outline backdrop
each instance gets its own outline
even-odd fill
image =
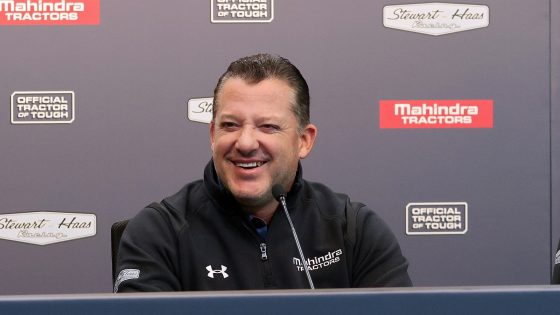
[[[0,39],[2,46],[0,69],[0,272],[2,276],[1,294],[111,292],[110,226],[113,222],[134,216],[144,206],[176,192],[186,183],[199,178],[210,157],[208,116],[214,84],[232,60],[260,51],[283,55],[299,67],[309,83],[312,98],[311,118],[319,130],[315,149],[303,163],[305,178],[324,183],[375,209],[393,229],[410,264],[410,274],[416,286],[548,284],[559,235],[559,159],[559,0],[487,0],[470,4],[359,0],[352,1],[316,0],[240,0],[154,1],[138,0],[65,2],[54,0],[59,6],[45,7],[47,1],[0,0]]]

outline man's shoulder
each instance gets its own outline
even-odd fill
[[[177,192],[165,198],[161,201],[161,205],[162,205],[170,210],[180,212],[184,212],[188,210],[193,208],[193,206],[201,203],[206,199],[206,195],[204,187],[203,180],[196,180],[185,185]]]
[[[348,215],[347,211],[356,211],[365,206],[363,203],[357,202],[353,202],[347,194],[333,191],[330,187],[322,183],[304,180],[304,198],[307,200],[317,205],[321,212],[327,215],[339,216],[340,215]]]
[[[158,224],[163,224],[173,226],[176,231],[180,230],[185,224],[190,212],[200,208],[206,199],[203,187],[202,180],[198,180],[185,185],[177,192],[165,198],[160,202],[153,202],[140,211],[131,221],[129,224],[142,226]]]

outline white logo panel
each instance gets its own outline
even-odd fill
[[[189,99],[187,104],[188,110],[187,108],[188,113],[187,115],[189,120],[191,121],[209,124],[211,122],[213,113],[213,97],[207,98],[197,98]]]
[[[489,10],[488,6],[482,5],[457,4],[445,3],[424,3],[422,4],[391,5],[383,7],[383,23],[384,27],[436,36],[487,27],[489,24]]]
[[[25,213],[0,214],[0,239],[8,240],[38,245],[44,245],[56,243],[93,236],[96,234],[96,215],[92,214],[76,213],[48,212],[29,212]]]

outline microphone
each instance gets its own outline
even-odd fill
[[[288,212],[286,201],[286,194],[284,190],[280,184],[276,184],[272,186],[272,195],[277,201],[281,203],[292,231],[293,237],[295,241],[300,257],[302,261],[307,278],[309,285],[311,289],[315,289],[309,270],[307,262],[302,251],[296,231],[294,227],[290,216]]]

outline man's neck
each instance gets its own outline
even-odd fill
[[[264,221],[268,225],[270,222],[277,208],[279,203],[275,201],[268,204],[263,207],[254,208],[252,207],[243,207],[243,210],[252,215]]]

